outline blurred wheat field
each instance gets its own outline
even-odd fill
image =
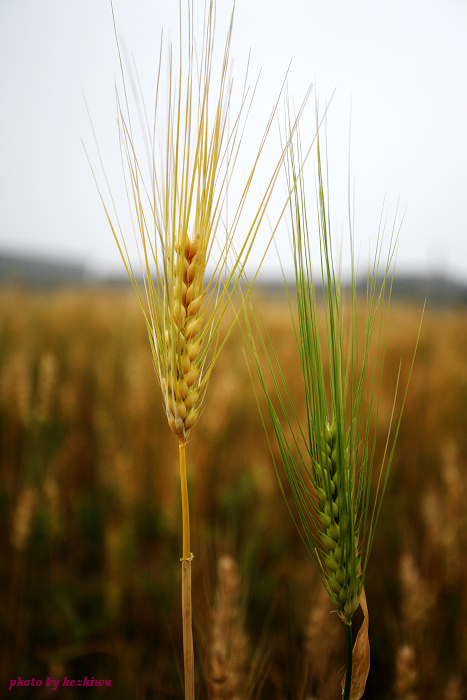
[[[8,688],[8,679],[22,678],[112,678],[112,698],[183,698],[179,560],[172,553],[181,551],[178,452],[167,425],[141,314],[132,292],[95,289],[36,294],[5,289],[0,295],[0,374],[1,660],[1,694]],[[195,644],[198,697],[203,698],[339,698],[345,643],[281,495],[244,355],[245,339],[237,326],[217,363],[190,452],[189,479],[192,538],[196,544],[193,577]],[[366,579],[370,619],[371,667],[365,698],[426,698],[456,700],[466,697],[467,665],[467,430],[467,384],[466,309],[427,309],[388,487]],[[402,358],[401,387],[406,384],[422,308],[393,303],[390,313],[376,450],[381,457],[390,419],[399,364]],[[295,343],[286,301],[261,299],[261,310],[295,402],[300,402],[301,391]],[[97,697],[101,690],[60,688],[61,697]],[[15,688],[16,697],[49,697],[51,689]]]

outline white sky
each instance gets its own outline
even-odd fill
[[[242,152],[249,163],[290,61],[289,92],[298,106],[309,84],[313,82],[322,108],[336,89],[328,114],[327,134],[331,177],[331,218],[336,236],[347,231],[347,191],[350,127],[351,174],[355,189],[355,231],[358,247],[365,251],[375,241],[382,207],[392,223],[398,204],[400,216],[404,213],[398,259],[398,271],[443,272],[467,283],[467,0],[237,0],[232,51],[234,80],[241,86],[248,53],[251,47],[250,82],[262,71]],[[114,80],[119,80],[119,68],[109,0],[0,0],[0,250],[80,260],[99,272],[123,269],[81,143],[82,137],[95,165],[97,158],[83,96],[84,90],[110,179],[118,195],[120,171],[114,88]],[[161,27],[178,47],[178,2],[174,0],[113,0],[119,38],[134,56],[149,108],[154,96]],[[269,167],[277,156],[276,126],[252,193],[254,198],[264,191]],[[231,2],[218,0],[218,48],[222,48]],[[304,143],[313,132],[315,92],[311,96],[302,124]],[[290,269],[289,247],[285,225],[278,229],[277,243],[286,268]],[[284,204],[285,192],[283,181],[279,182],[270,217]],[[310,218],[315,214],[313,172],[308,174]],[[269,275],[278,269],[274,250],[263,266]],[[198,20],[202,20],[204,1],[194,0]]]

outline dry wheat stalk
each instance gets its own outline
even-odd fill
[[[240,579],[235,560],[229,556],[222,556],[218,562],[218,585],[216,599],[212,616],[211,640],[209,651],[209,695],[214,700],[240,700],[246,680],[248,641],[242,625],[240,606]]]

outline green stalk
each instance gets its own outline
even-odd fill
[[[350,700],[350,695],[352,675],[353,649],[352,628],[351,623],[346,625],[347,649],[347,662],[346,677],[344,691],[343,696],[343,700]]]

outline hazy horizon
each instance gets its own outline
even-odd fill
[[[314,129],[315,98],[319,100],[321,114],[330,100],[327,122],[331,192],[331,218],[335,240],[347,240],[348,174],[355,192],[355,238],[362,265],[366,260],[368,248],[375,245],[382,211],[389,239],[392,224],[401,229],[397,269],[400,274],[441,274],[467,282],[467,93],[467,3],[463,0],[414,0],[375,4],[367,0],[329,2],[237,0],[231,53],[234,87],[240,89],[251,47],[250,86],[261,73],[239,162],[239,175],[247,168],[290,64],[287,83],[290,99],[298,107],[310,83],[316,84],[302,121],[303,142],[309,145]],[[110,2],[89,0],[73,3],[45,0],[39,3],[17,0],[0,3],[0,250],[79,261],[98,273],[114,274],[123,268],[81,144],[81,137],[98,171],[98,158],[83,96],[84,92],[119,209],[125,210],[116,123],[114,80],[120,85],[119,67]],[[149,111],[154,97],[161,32],[164,27],[163,66],[170,39],[177,54],[179,23],[178,3],[113,1],[119,42],[129,63],[133,55]],[[276,122],[252,191],[253,198],[260,198],[279,152]],[[230,14],[230,4],[217,3],[217,57],[221,52]],[[275,237],[286,272],[293,270],[285,219]],[[286,197],[283,179],[277,185],[270,217],[273,225]],[[261,273],[268,277],[281,274],[273,246]],[[256,265],[270,236],[266,221],[251,261]],[[307,175],[310,217],[315,211],[312,164]],[[198,29],[203,17],[204,2],[195,2],[195,22]],[[344,250],[344,270],[349,262]]]

